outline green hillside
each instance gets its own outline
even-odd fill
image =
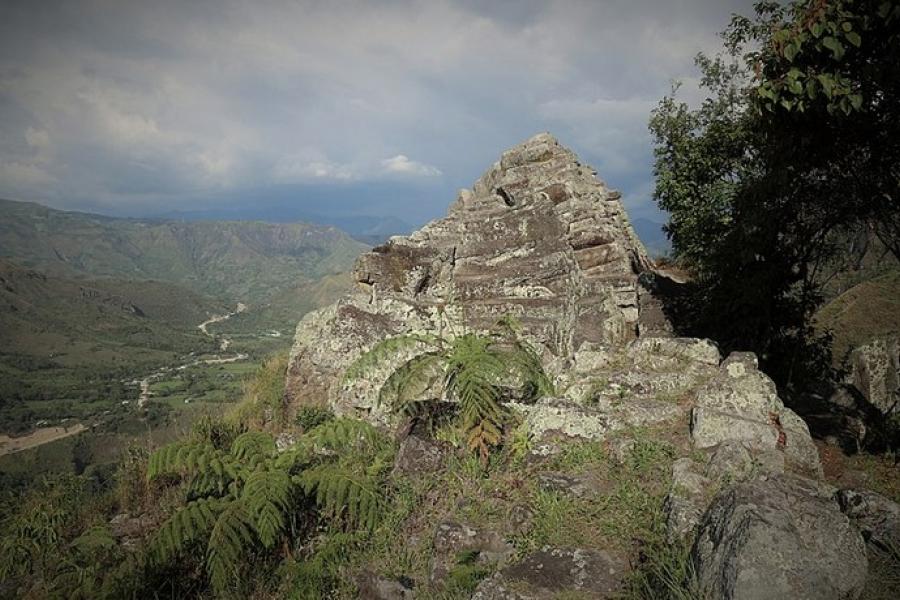
[[[136,401],[139,391],[134,383],[162,369],[188,365],[198,357],[242,357],[235,370],[251,368],[269,354],[289,347],[296,322],[308,311],[332,301],[350,285],[346,274],[356,256],[367,247],[334,228],[301,223],[273,224],[258,222],[188,222],[123,219],[49,209],[37,204],[0,200],[0,431],[18,432],[69,418],[82,420],[110,413],[125,400]],[[212,364],[188,369],[154,381],[153,395],[160,402],[206,401],[204,389],[215,383],[234,393],[240,388],[240,379],[219,380],[229,368]],[[229,314],[240,301],[249,308],[229,320],[211,325],[206,336],[197,327],[212,316]]]
[[[900,332],[900,268],[895,268],[869,279],[856,284],[826,304],[816,313],[816,327],[823,331],[831,331],[834,337],[832,352],[835,364],[839,366],[852,349],[867,343],[877,337]]]
[[[93,365],[103,360],[109,365],[130,365],[153,364],[213,343],[196,328],[196,324],[213,314],[228,312],[225,304],[174,285],[160,282],[145,282],[72,280],[48,275],[16,265],[12,261],[0,260],[0,356],[21,355],[67,367]]]
[[[120,219],[82,213],[58,211],[37,204],[0,200],[0,258],[12,259],[24,266],[52,275],[67,277],[111,278],[131,280],[155,280],[178,284],[194,291],[235,302],[242,301],[248,304],[263,302],[284,289],[347,270],[354,258],[367,247],[336,228],[300,223],[227,222],[207,221],[187,222],[154,220]]]

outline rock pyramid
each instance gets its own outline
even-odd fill
[[[611,189],[571,151],[544,132],[503,153],[470,190],[462,190],[444,218],[431,222],[409,236],[399,236],[359,257],[353,270],[354,288],[336,304],[308,315],[298,327],[288,375],[288,397],[293,404],[326,401],[340,412],[362,415],[375,409],[365,389],[354,402],[337,396],[336,384],[344,368],[375,343],[387,337],[410,332],[485,331],[507,314],[521,322],[524,337],[543,352],[558,358],[570,357],[586,344],[621,345],[636,336],[641,309],[639,275],[652,267],[645,250],[630,225],[618,192]]]

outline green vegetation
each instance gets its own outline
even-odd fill
[[[256,222],[201,221],[193,222],[109,218],[90,214],[58,211],[35,204],[1,200],[0,205],[0,257],[11,258],[21,265],[53,276],[165,281],[211,297],[228,299],[230,306],[240,300],[248,304],[264,303],[285,289],[345,271],[365,246],[334,228],[301,223],[279,224]]]
[[[243,386],[243,398],[222,416],[198,414],[191,426],[172,433],[171,442],[151,453],[146,449],[163,441],[138,437],[107,467],[88,466],[82,475],[56,475],[24,492],[5,488],[1,522],[5,577],[24,596],[105,598],[166,596],[176,589],[179,597],[358,598],[356,575],[365,568],[381,576],[414,580],[422,596],[452,600],[468,598],[477,583],[499,567],[471,551],[453,555],[447,578],[441,584],[428,585],[435,524],[445,520],[467,523],[477,529],[512,532],[508,539],[521,557],[548,544],[577,545],[630,555],[637,539],[645,546],[659,542],[659,519],[673,459],[685,452],[650,430],[627,432],[636,442],[624,462],[612,458],[603,442],[567,443],[559,455],[536,463],[523,460],[530,443],[526,428],[506,421],[500,441],[485,463],[470,451],[460,421],[435,422],[435,437],[454,441],[444,469],[426,477],[392,472],[395,442],[366,423],[338,418],[323,409],[301,410],[290,423],[282,402],[285,361],[283,357],[267,360]],[[542,488],[539,474],[557,471],[604,481],[585,497]],[[96,464],[100,447],[91,440],[82,456]],[[32,540],[51,535],[56,543],[38,548]],[[37,514],[56,515],[45,526]],[[69,463],[78,454],[71,439],[70,444]]]
[[[812,314],[822,302],[827,282],[857,259],[845,250],[858,235],[874,238],[898,260],[900,200],[895,166],[900,158],[898,128],[900,70],[900,8],[895,3],[866,0],[811,2],[797,0],[789,3],[759,2],[753,18],[735,17],[724,33],[725,53],[714,58],[699,55],[697,62],[708,97],[696,110],[670,96],[662,100],[649,123],[656,140],[656,201],[672,215],[667,226],[676,258],[694,273],[691,332],[716,339],[725,347],[756,350],[772,376],[782,385],[799,384],[805,379],[820,379],[830,364],[825,341],[811,325]]]
[[[900,333],[900,269],[895,269],[854,285],[822,306],[815,315],[815,325],[821,332],[829,332],[833,338],[832,353],[836,366],[840,365],[852,349],[869,342],[876,337]]]
[[[405,352],[414,354],[392,372],[379,391],[379,403],[388,404],[396,412],[402,411],[417,416],[434,409],[433,403],[422,401],[423,395],[438,384],[437,399],[456,403],[469,450],[479,454],[483,463],[487,463],[491,449],[500,443],[506,414],[501,402],[504,384],[515,383],[525,390],[526,398],[552,393],[552,385],[544,372],[539,359],[532,349],[517,338],[514,324],[508,320],[499,322],[497,332],[490,336],[464,334],[449,340],[437,336],[416,334],[389,338],[377,344],[348,368],[344,381],[351,382],[385,361]]]
[[[338,521],[367,530],[373,529],[384,507],[379,481],[390,461],[391,448],[371,426],[358,421],[336,420],[312,430],[292,449],[278,455],[273,437],[258,430],[236,435],[227,450],[231,435],[194,437],[165,447],[150,456],[147,474],[149,481],[174,477],[180,480],[188,501],[163,523],[149,545],[150,562],[158,568],[188,557],[188,550],[198,544],[205,548],[205,566],[211,586],[219,596],[238,596],[242,590],[242,571],[248,566],[245,559],[252,553],[268,552],[304,533],[304,502],[307,497],[325,514]]]
[[[364,246],[332,228],[300,224],[279,225],[253,222],[206,222],[188,223],[111,218],[52,210],[38,205],[0,200],[0,421],[0,432],[18,434],[71,420],[92,422],[127,402],[133,405],[140,394],[135,382],[150,376],[152,398],[173,405],[185,402],[225,402],[237,396],[240,378],[267,356],[288,349],[295,324],[306,312],[331,301],[350,284],[345,272]],[[248,355],[247,363],[216,366],[198,363],[201,359],[239,353]],[[196,327],[212,316],[228,314],[239,301],[250,305],[248,310],[208,326],[208,336]],[[223,334],[228,336],[227,352],[220,349]]]

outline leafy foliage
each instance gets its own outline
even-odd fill
[[[160,564],[169,563],[183,553],[191,545],[206,539],[213,528],[223,505],[220,499],[212,498],[203,498],[189,503],[164,522],[156,534],[150,549],[150,553],[152,560]]]
[[[307,494],[315,494],[316,504],[324,510],[327,515],[333,518],[343,518],[350,524],[370,531],[375,527],[382,507],[380,492],[372,479],[356,474],[349,470],[326,465],[304,471],[297,479]]]
[[[205,548],[205,569],[212,588],[222,597],[242,594],[241,575],[247,556],[272,551],[298,534],[297,521],[303,519],[310,502],[325,516],[348,527],[371,530],[377,524],[384,506],[382,479],[390,464],[393,448],[383,436],[369,424],[348,419],[336,419],[323,424],[304,435],[295,446],[279,454],[271,435],[258,431],[245,432],[234,438],[228,451],[216,447],[203,430],[199,436],[161,448],[151,456],[147,472],[150,479],[180,479],[189,501],[166,520],[152,540],[148,550],[155,566],[163,568],[189,556],[191,548]]]
[[[396,359],[397,352],[419,351],[391,372],[379,390],[379,402],[389,405],[395,412],[404,411],[414,417],[423,405],[423,395],[436,386],[440,388],[439,399],[457,403],[462,424],[466,432],[467,446],[486,463],[490,450],[500,443],[506,414],[501,402],[505,387],[518,386],[531,396],[552,393],[552,384],[544,372],[539,358],[532,348],[518,337],[516,324],[510,319],[503,319],[491,335],[463,334],[449,340],[417,334],[390,338],[379,343],[350,366],[345,375],[345,381],[354,381],[389,360]]]
[[[900,233],[900,129],[900,15],[895,4],[876,0],[796,1],[788,3],[758,2],[755,17],[735,17],[726,31],[724,53],[714,58],[699,55],[697,62],[708,98],[695,110],[669,96],[661,101],[649,124],[655,139],[656,201],[671,214],[667,230],[677,259],[695,274],[685,333],[715,338],[726,349],[753,349],[779,384],[788,387],[804,379],[822,379],[830,364],[825,341],[809,326],[812,313],[822,303],[824,285],[848,264],[845,241],[863,232],[876,236],[899,257],[896,233]]]
[[[229,412],[228,421],[244,427],[261,428],[272,422],[278,425],[284,425],[286,418],[283,401],[285,374],[289,357],[284,353],[267,358],[260,366],[255,375],[242,384],[242,397],[238,404]]]

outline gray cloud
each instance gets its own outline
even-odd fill
[[[623,189],[631,214],[652,216],[648,114],[673,79],[693,78],[692,56],[719,47],[717,36],[733,12],[749,13],[751,1],[509,1],[441,0],[261,2],[5,2],[0,9],[0,196],[36,200],[64,208],[87,208],[133,214],[250,201],[278,186],[298,185],[295,202],[309,201],[302,186],[347,185],[365,196],[366,181],[394,187],[390,204],[377,199],[359,210],[408,212],[409,219],[420,220],[441,214],[459,186],[469,185],[505,148],[539,131],[549,130],[582,155],[612,185]]]

